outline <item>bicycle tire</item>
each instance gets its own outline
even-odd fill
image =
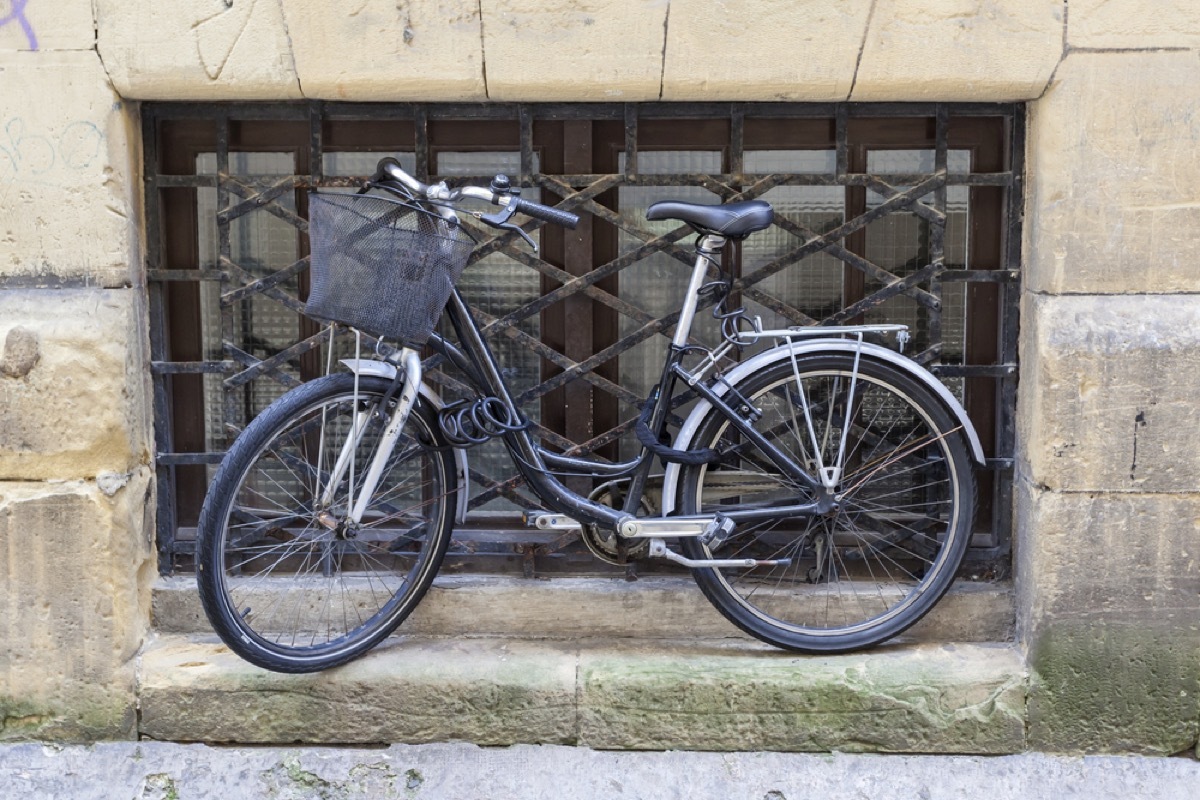
[[[362,655],[392,633],[422,599],[437,572],[449,541],[457,492],[453,458],[442,442],[431,405],[418,397],[360,525],[330,528],[330,519],[345,519],[352,480],[356,487],[367,470],[378,434],[396,403],[377,413],[390,381],[374,377],[359,377],[357,402],[354,375],[338,374],[311,381],[283,395],[250,423],[232,445],[212,481],[200,514],[197,532],[197,584],[206,616],[224,643],[245,660],[272,671],[298,673],[332,668]],[[354,423],[364,432],[356,448],[356,472],[347,470],[328,509],[318,508],[321,485]]]
[[[711,547],[695,537],[680,540],[685,554],[694,559],[731,558],[792,559],[789,565],[743,568],[696,568],[692,574],[710,602],[729,620],[754,637],[785,649],[807,653],[836,653],[863,649],[895,637],[922,618],[947,591],[967,550],[976,506],[976,487],[965,436],[945,405],[919,380],[888,363],[862,357],[852,399],[853,353],[825,353],[784,360],[738,383],[734,388],[763,414],[754,426],[815,477],[817,448],[831,464],[849,408],[851,412],[844,473],[835,491],[845,495],[834,514],[738,526],[729,537]],[[683,514],[726,512],[737,507],[810,502],[813,492],[788,481],[714,410],[704,418],[690,444],[694,448],[715,448],[723,454],[719,463],[687,467],[682,475],[680,505]],[[812,434],[803,416],[801,398],[806,397],[813,420]],[[805,392],[794,391],[798,374]]]

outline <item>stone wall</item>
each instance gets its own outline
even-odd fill
[[[1137,749],[1170,754],[1194,744],[1200,708],[1200,444],[1195,424],[1200,375],[1200,272],[1195,269],[1200,205],[1197,159],[1200,125],[1195,113],[1200,74],[1199,41],[1200,10],[1182,2],[1172,15],[1140,3],[1072,3],[1067,42],[1070,48],[1045,95],[1031,106],[1019,434],[1021,445],[1017,512],[1019,620],[1035,671],[1044,680],[1030,698],[1031,744],[1050,749]],[[1114,27],[1116,5],[1138,22],[1133,29]],[[1179,27],[1166,32],[1162,20],[1169,15]]]
[[[131,660],[148,626],[146,588],[153,576],[145,289],[141,273],[137,101],[319,98],[362,101],[1027,101],[1030,106],[1015,565],[1019,631],[1038,680],[1029,705],[1030,743],[1038,748],[1172,752],[1195,744],[1200,716],[1200,442],[1191,408],[1200,392],[1200,276],[1197,90],[1200,76],[1200,5],[1186,0],[753,0],[730,5],[684,0],[541,0],[532,4],[500,0],[359,0],[335,6],[315,0],[211,0],[182,4],[140,0],[7,0],[0,8],[0,331],[5,348],[0,363],[0,535],[7,614],[0,630],[2,736],[98,737],[130,734],[134,694]]]
[[[114,91],[95,45],[95,24],[89,0],[58,3],[7,3],[0,10],[0,281],[0,583],[4,612],[0,635],[0,739],[31,736],[74,739],[130,736],[135,728],[135,658],[148,625],[148,592],[153,578],[151,432],[148,398],[145,288],[141,277],[138,130],[136,111]]]

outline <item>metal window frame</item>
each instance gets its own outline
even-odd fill
[[[222,454],[195,448],[195,408],[183,401],[209,373],[223,375],[229,389],[263,377],[289,382],[276,368],[287,359],[314,359],[325,333],[301,316],[298,342],[270,359],[259,360],[232,346],[232,304],[254,292],[265,293],[300,313],[303,303],[276,288],[279,281],[305,271],[306,237],[300,237],[301,259],[272,276],[254,281],[230,256],[230,223],[246,214],[264,210],[306,231],[304,189],[356,185],[359,179],[325,176],[321,161],[326,150],[372,149],[392,135],[415,152],[418,178],[430,181],[438,150],[460,148],[480,129],[480,146],[498,142],[520,154],[521,185],[541,187],[544,201],[585,214],[580,233],[570,236],[546,229],[543,253],[535,258],[504,236],[485,242],[482,251],[506,253],[541,274],[542,297],[485,327],[490,336],[521,335],[543,360],[542,383],[522,400],[541,399],[547,408],[586,404],[598,409],[591,419],[551,417],[539,433],[571,454],[612,454],[611,445],[633,422],[616,420],[616,399],[639,401],[616,384],[615,359],[632,344],[616,336],[615,316],[623,313],[641,321],[643,336],[668,333],[673,317],[655,318],[623,299],[616,284],[620,271],[650,253],[663,252],[691,263],[682,229],[661,238],[622,220],[604,200],[622,186],[703,186],[727,201],[759,196],[773,186],[839,186],[847,188],[846,223],[823,235],[780,221],[803,245],[754,274],[739,276],[735,289],[802,323],[805,315],[754,288],[766,271],[785,269],[812,253],[826,252],[843,261],[850,284],[870,276],[885,284],[883,290],[859,296],[824,323],[845,322],[899,293],[909,294],[928,310],[933,346],[915,356],[941,377],[968,381],[967,405],[990,454],[980,487],[992,534],[978,539],[970,557],[975,572],[1003,575],[1009,569],[1015,415],[1025,113],[1021,104],[869,104],[715,103],[570,104],[350,104],[314,101],[301,103],[147,103],[142,106],[148,283],[154,392],[160,569],[165,575],[191,544],[177,537],[176,487],[190,480],[192,496],[206,466],[219,462]],[[863,258],[866,226],[896,210],[913,211],[929,223],[929,265],[901,281]],[[836,151],[835,174],[745,174],[744,154],[773,138]],[[995,332],[964,353],[964,364],[939,364],[940,298],[943,285],[967,284],[969,325]],[[572,538],[485,526],[454,537],[466,554],[496,544],[532,571],[535,557],[562,554]],[[722,174],[640,175],[638,151],[682,146],[681,137],[722,151]],[[947,269],[943,261],[947,188],[969,186],[972,224],[970,269]],[[196,297],[200,280],[221,282],[223,358],[206,360],[198,350],[199,318],[177,311]],[[186,197],[199,188],[216,189],[219,269],[199,270],[195,213],[188,219]],[[244,176],[229,172],[230,149],[292,150],[298,173],[290,176]],[[890,148],[934,150],[934,170],[922,175],[868,174],[866,152]],[[587,149],[566,147],[535,171],[535,150],[556,134],[576,141],[587,130]],[[617,254],[614,237],[593,236],[595,222],[629,232],[644,242],[633,254]],[[947,171],[947,152],[966,145],[983,154],[968,174]],[[518,480],[495,481],[474,504],[501,494],[520,499]],[[196,148],[216,153],[217,175],[194,175]],[[541,341],[514,330],[516,321],[534,314],[543,315]],[[297,198],[295,214],[272,202],[289,191]],[[867,189],[887,198],[868,212]],[[626,152],[624,171],[616,171],[615,149]]]

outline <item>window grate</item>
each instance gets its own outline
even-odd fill
[[[149,280],[158,477],[158,539],[162,572],[189,568],[195,519],[208,480],[229,439],[275,396],[323,371],[331,344],[328,331],[301,315],[307,290],[307,189],[354,190],[380,156],[396,155],[423,180],[483,181],[499,170],[512,173],[528,197],[584,215],[577,232],[538,229],[538,255],[512,237],[476,229],[482,240],[463,283],[518,397],[544,442],[573,454],[619,458],[618,440],[630,431],[676,319],[680,294],[693,258],[688,228],[647,222],[641,213],[649,202],[675,197],[715,203],[763,197],[778,208],[776,224],[723,256],[741,301],[771,324],[842,324],[858,320],[906,322],[915,334],[909,354],[932,369],[965,404],[983,440],[989,467],[980,474],[981,515],[968,569],[983,576],[1007,572],[1011,522],[1024,109],[1018,105],[617,104],[613,105],[364,105],[311,102],[300,104],[147,104],[143,107]],[[450,569],[603,572],[573,538],[520,529],[513,510],[537,506],[495,444],[472,450],[471,520],[454,538]],[[462,388],[452,374],[431,369],[431,377],[448,397]],[[700,341],[716,328],[699,326]]]

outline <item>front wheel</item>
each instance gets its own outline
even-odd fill
[[[693,575],[709,600],[733,623],[759,639],[790,650],[814,653],[844,652],[871,646],[897,635],[924,616],[948,588],[965,554],[973,523],[976,489],[964,431],[935,395],[918,380],[888,363],[862,358],[856,373],[853,354],[825,353],[784,360],[738,383],[735,390],[749,402],[738,405],[762,411],[754,428],[815,478],[825,468],[841,466],[834,492],[839,504],[834,512],[739,525],[729,537],[711,547],[693,538],[681,540],[685,554],[694,559],[790,560],[786,565],[695,569]],[[703,420],[692,440],[695,448],[713,448],[722,455],[717,463],[685,468],[681,483],[681,510],[688,515],[811,503],[813,492],[790,479],[739,434],[720,413],[713,411]]]
[[[380,378],[360,377],[356,395],[354,375],[338,374],[312,381],[284,395],[255,419],[234,442],[213,479],[200,516],[197,535],[197,581],[206,615],[224,643],[249,662],[279,672],[309,672],[333,667],[361,655],[388,636],[422,599],[439,567],[450,536],[457,488],[452,456],[441,440],[431,407],[418,397],[360,521],[354,524],[348,513],[396,402],[384,399],[391,383]],[[344,454],[348,466],[330,489],[337,461]]]

